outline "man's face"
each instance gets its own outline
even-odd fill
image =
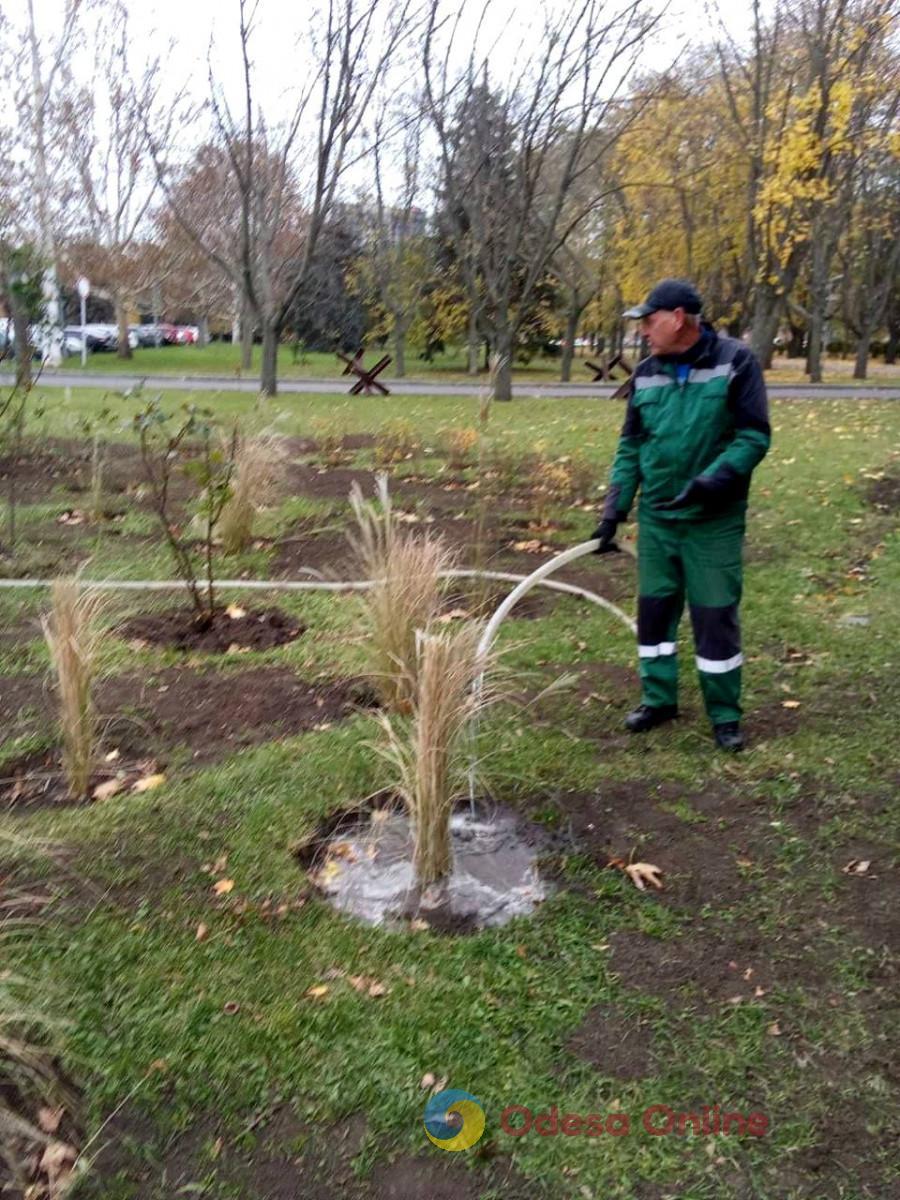
[[[641,333],[648,341],[653,354],[665,354],[677,351],[683,336],[685,325],[685,313],[683,308],[672,310],[657,310],[642,318],[640,324]]]

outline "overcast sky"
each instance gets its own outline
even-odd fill
[[[240,84],[240,65],[237,55],[237,0],[128,0],[135,45],[145,52],[165,52],[166,71],[174,89],[190,78],[199,95],[206,92],[207,60],[211,39],[222,79],[236,87]],[[280,0],[259,0],[253,49],[256,64],[264,67],[260,77],[260,100],[269,108],[292,78],[302,79],[302,52],[295,49],[307,28],[314,4]],[[671,0],[656,36],[648,48],[644,64],[649,69],[665,67],[685,44],[710,37],[712,24],[697,0]],[[500,55],[530,33],[537,39],[540,29],[540,7],[534,0],[492,0],[483,28],[488,38],[497,40]],[[38,18],[44,29],[58,28],[65,0],[34,0]],[[724,6],[728,13],[726,21],[734,37],[742,37],[749,17],[739,6]],[[477,3],[470,3],[460,33],[474,32],[481,9]],[[647,0],[647,8],[656,9],[664,5],[665,0]],[[99,4],[88,21],[102,19]],[[16,12],[7,13],[15,22]]]
[[[242,78],[238,35],[238,0],[125,0],[129,10],[133,66],[154,55],[162,58],[164,77],[174,94],[188,85],[198,101],[208,98],[208,61],[211,53],[217,79],[239,112]],[[305,82],[304,55],[315,5],[309,1],[257,0],[252,46],[255,98],[273,124],[291,111],[290,90]],[[539,47],[543,13],[538,0],[492,0],[486,12],[478,0],[468,0],[456,39],[463,55],[468,52],[482,16],[480,47],[496,46],[490,60],[494,78],[502,83],[504,70],[522,44],[532,52]],[[665,68],[686,48],[713,37],[714,23],[703,7],[705,0],[644,0],[650,12],[666,9],[656,32],[640,56],[641,71]],[[48,31],[59,29],[66,0],[33,0],[40,27]],[[731,10],[726,22],[732,36],[743,41],[748,30],[746,13]],[[103,21],[104,0],[86,0],[85,25]],[[360,166],[347,181],[352,192],[364,186],[368,178],[368,169]],[[412,61],[405,68],[405,81],[410,90],[420,84],[420,74]],[[182,149],[186,157],[200,131],[183,129]],[[25,4],[20,0],[7,15],[14,24],[24,17]],[[403,83],[404,75],[398,72],[390,87],[391,93]],[[614,12],[629,0],[609,0],[609,11]],[[554,13],[555,0],[543,0]],[[386,165],[389,188],[391,179],[390,165]],[[409,44],[411,59],[416,46]]]

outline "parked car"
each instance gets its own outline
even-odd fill
[[[178,344],[195,344],[199,338],[199,329],[195,326],[179,326],[177,329],[177,339]]]
[[[155,346],[166,345],[172,345],[177,343],[177,327],[167,321],[157,323],[149,323],[133,327],[142,339],[147,339],[146,343],[141,344],[151,344]]]
[[[84,326],[76,325],[67,326],[64,331],[65,336],[71,335],[79,340],[78,351],[80,354],[80,339],[84,337],[89,352],[107,352],[115,349],[117,342],[115,327],[106,324],[92,323]]]
[[[63,341],[64,351],[67,355],[74,356],[80,356],[83,342],[87,343],[87,339],[83,337],[81,329],[65,328],[63,336]],[[90,350],[90,344],[87,349]]]

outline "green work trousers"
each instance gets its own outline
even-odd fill
[[[668,519],[640,513],[638,543],[639,598],[638,611],[638,634],[642,703],[654,707],[677,704],[678,669],[677,634],[686,596],[692,621],[698,673],[707,714],[713,724],[740,720],[741,662],[739,607],[742,590],[742,547],[745,528],[744,507],[704,519]]]

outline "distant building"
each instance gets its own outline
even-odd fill
[[[396,207],[386,207],[383,215],[388,236],[391,243],[396,243],[407,238],[424,236],[429,230],[429,220],[425,210],[414,206],[408,209]],[[376,206],[370,202],[336,204],[334,210],[336,218],[347,223],[352,229],[365,235],[375,234],[378,223],[378,214]]]

